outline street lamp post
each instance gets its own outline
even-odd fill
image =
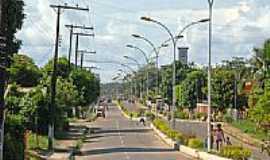
[[[129,45],[126,45],[127,48],[131,48],[137,50],[141,53],[142,53],[145,59],[146,63],[146,79],[147,77],[146,84],[146,94],[148,98],[149,94],[149,77],[148,66],[150,62],[148,57],[147,56],[146,52],[145,52],[140,48],[136,46],[128,44]]]
[[[175,121],[174,112],[176,108],[176,95],[175,91],[176,79],[176,49],[177,41],[183,37],[182,33],[188,28],[196,24],[207,22],[210,20],[208,19],[203,19],[199,21],[195,22],[193,22],[187,25],[181,30],[179,34],[174,37],[172,33],[167,26],[160,22],[151,18],[147,17],[141,17],[141,21],[142,20],[149,22],[152,22],[156,24],[157,24],[163,28],[169,33],[170,37],[170,39],[169,39],[162,44],[162,45],[166,45],[167,42],[172,41],[173,45],[174,60],[173,65],[173,97],[171,113],[172,121],[171,126],[172,124],[172,128],[175,128]]]
[[[141,67],[141,64],[138,62],[139,61],[134,58],[128,56],[124,56],[124,58],[125,58],[132,61],[136,63],[138,67],[138,71]],[[135,81],[135,95],[136,97],[137,89],[137,85]],[[136,82],[136,79],[135,80]],[[141,94],[141,93],[140,92],[140,94]]]
[[[148,43],[153,49],[154,52],[156,56],[155,59],[156,57],[156,61],[155,65],[156,63],[157,75],[157,81],[156,94],[159,95],[159,68],[158,70],[159,64],[159,53],[156,46],[155,47],[154,43],[145,37],[137,34],[133,34],[131,35],[135,38],[141,39]]]
[[[166,26],[160,22],[155,20],[148,17],[141,17],[141,21],[142,20],[155,23],[162,27],[163,28],[167,31],[172,41],[173,45],[173,53],[174,57],[173,66],[173,78],[172,76],[173,82],[173,96],[171,112],[172,121],[171,126],[174,130],[175,126],[175,120],[174,113],[176,106],[176,95],[175,90],[176,78],[175,80],[176,76],[176,41],[172,33],[167,26]]]
[[[120,71],[127,74],[128,75],[130,75],[134,74],[135,76],[136,72],[133,68],[126,64],[121,64],[122,66],[128,68],[132,73],[133,74],[129,74],[124,71],[125,70],[119,69],[119,71]],[[133,89],[132,85],[133,87],[132,82],[132,78],[130,82],[131,84],[131,89],[132,93],[133,93],[132,87]],[[136,84],[134,87],[135,91],[136,89]],[[134,94],[132,94],[132,95],[133,95]]]
[[[212,132],[211,121],[211,63],[212,45],[212,18],[213,8],[214,0],[208,0],[209,6],[209,52],[208,59],[209,57],[208,66],[208,113],[207,130],[207,143],[208,141],[207,149],[209,153],[211,150],[211,140],[212,142],[211,137]]]

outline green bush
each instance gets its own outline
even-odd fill
[[[186,136],[185,136],[181,133],[170,128],[168,124],[164,121],[160,119],[155,119],[153,122],[153,123],[159,130],[170,138],[176,141],[178,141],[182,144],[186,144],[187,138]]]
[[[189,138],[188,145],[188,146],[195,149],[199,149],[203,148],[203,142],[199,139],[195,138],[191,138],[190,140]]]
[[[22,116],[16,115],[7,115],[6,120],[5,126],[4,145],[4,159],[24,160],[24,138],[25,128],[24,119]]]
[[[207,114],[205,113],[196,112],[195,115],[196,119],[202,119],[202,118],[207,116]]]
[[[188,119],[189,117],[188,113],[182,111],[178,111],[173,114],[175,114],[175,118],[184,119]]]
[[[225,158],[230,158],[234,160],[247,160],[251,155],[251,151],[248,149],[238,146],[226,146],[222,148],[221,148],[220,152],[220,156],[227,157]]]
[[[149,112],[148,112],[146,114],[147,119],[150,119],[148,120],[153,121],[155,119],[155,115],[153,113]]]
[[[34,133],[30,133],[28,139],[28,148],[31,149],[46,149],[48,146],[48,141],[47,136],[39,135],[38,135]]]
[[[233,121],[233,117],[231,115],[227,114],[223,117],[223,121],[227,122],[228,123],[232,123]]]

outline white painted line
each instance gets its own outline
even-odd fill
[[[117,130],[119,130],[118,133],[120,140],[122,148],[123,147],[125,147],[125,144],[123,138],[121,134],[120,129],[119,121],[116,121]],[[127,152],[124,152],[126,160],[130,160],[130,157]]]

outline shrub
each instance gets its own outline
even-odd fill
[[[233,159],[234,160],[244,160],[248,159],[251,155],[251,151],[248,149],[238,146],[226,146],[221,148],[220,155],[224,157]]]
[[[233,117],[231,115],[227,114],[223,117],[223,121],[227,122],[228,123],[232,123],[233,121]]]
[[[207,114],[205,113],[196,112],[195,115],[196,119],[201,119],[207,116]]]
[[[48,141],[47,136],[39,135],[38,135],[35,133],[30,133],[28,139],[28,148],[31,149],[46,149],[48,145]]]
[[[199,149],[203,148],[203,143],[200,139],[194,138],[192,138],[188,140],[188,146],[195,149]]]
[[[188,119],[189,117],[188,113],[180,111],[178,111],[173,114],[175,114],[175,118],[184,119]]]
[[[186,137],[181,133],[178,132],[175,136],[175,140],[180,142],[182,144],[186,144],[185,141],[186,141]]]
[[[170,128],[168,124],[164,121],[160,119],[155,119],[153,122],[153,123],[159,130],[170,138],[176,141],[178,141],[182,144],[186,144],[187,139],[188,140],[186,136],[185,136],[181,133]]]
[[[147,119],[150,119],[148,120],[153,121],[155,119],[155,115],[153,113],[149,112],[148,112],[146,114]]]

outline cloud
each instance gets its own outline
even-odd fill
[[[132,1],[120,0],[113,0],[109,2],[105,0],[93,2],[92,13],[76,12],[66,11],[61,14],[61,30],[62,44],[60,49],[61,55],[66,55],[69,41],[69,30],[64,27],[65,24],[77,24],[94,25],[96,34],[94,42],[92,38],[81,38],[80,49],[96,50],[97,54],[93,56],[87,56],[87,59],[99,61],[106,60],[118,61],[124,63],[129,62],[122,57],[126,55],[132,56],[142,63],[145,63],[142,55],[132,50],[125,48],[125,45],[130,43],[138,46],[151,55],[152,49],[149,45],[142,41],[134,39],[130,35],[133,33],[138,33],[152,40],[157,46],[169,37],[165,30],[156,25],[143,22],[138,19],[142,16],[150,16],[165,23],[175,33],[179,32],[184,26],[191,22],[196,21],[202,18],[208,17],[208,6],[206,0],[192,0],[179,3],[179,0],[171,0],[170,2],[162,0],[151,0],[147,1],[143,0]],[[225,1],[216,1],[214,6],[213,25],[213,63],[218,63],[224,59],[229,59],[234,56],[241,56],[246,57],[250,56],[253,46],[260,46],[266,38],[270,37],[270,7],[269,0],[227,0]],[[31,56],[40,66],[45,64],[48,59],[52,57],[54,49],[56,13],[49,6],[51,2],[56,3],[54,0],[27,0],[25,9],[27,16],[22,31],[18,32],[18,37],[23,40],[23,46],[21,52]],[[207,64],[208,42],[208,24],[200,24],[189,29],[184,34],[185,38],[179,42],[179,46],[189,46],[189,60],[201,64]],[[120,66],[116,64],[95,64],[86,62],[87,65],[98,65],[102,70],[95,71],[101,74],[101,78],[103,82],[111,81],[111,78]],[[171,63],[173,57],[171,47],[161,50],[161,65]],[[80,6],[88,6],[84,1],[80,1]],[[73,5],[73,1],[66,1]],[[94,13],[94,19],[91,18]]]

